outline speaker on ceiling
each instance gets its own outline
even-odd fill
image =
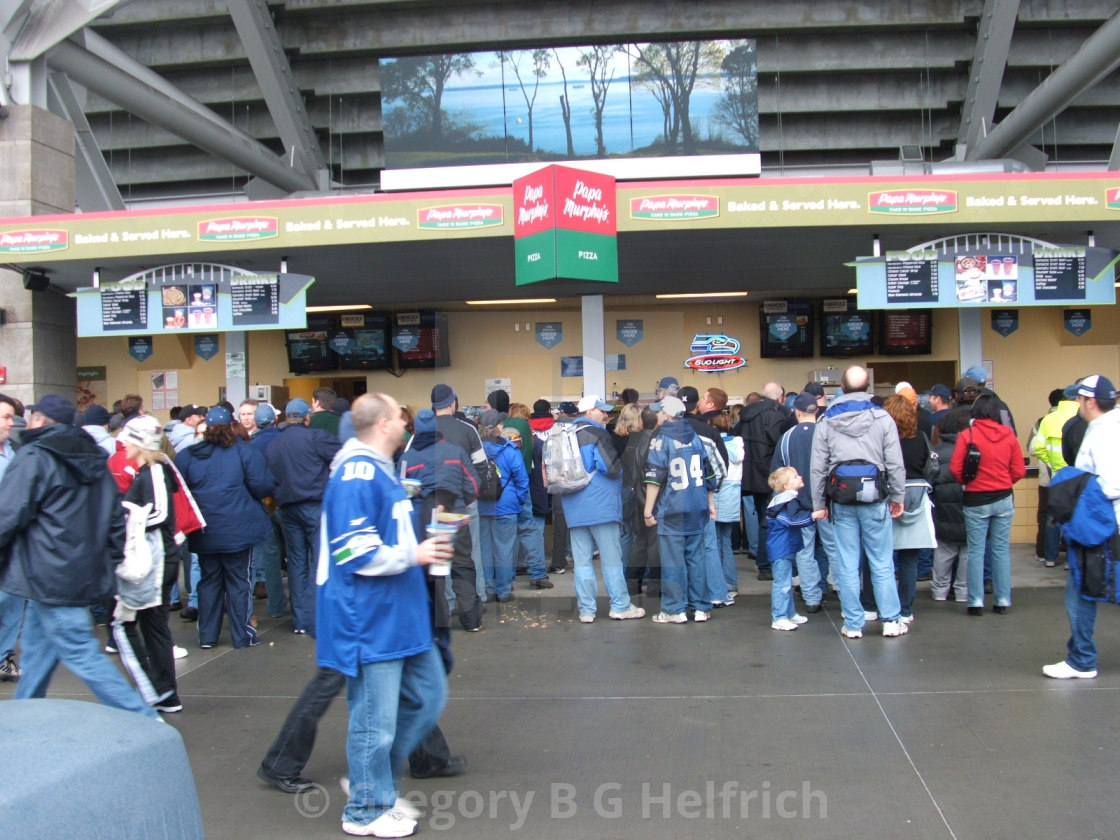
[[[31,269],[23,271],[23,284],[26,289],[32,291],[43,291],[47,289],[50,281],[47,275],[44,271],[36,269]]]

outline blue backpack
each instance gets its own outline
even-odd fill
[[[1048,511],[1058,523],[1067,542],[1070,573],[1081,597],[1086,600],[1120,604],[1120,540],[1117,533],[1117,523],[1112,503],[1101,490],[1097,476],[1068,465],[1055,473],[1051,480]]]

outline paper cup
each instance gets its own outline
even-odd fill
[[[428,526],[426,530],[428,538],[433,538],[440,539],[450,544],[454,538],[455,534],[455,529],[449,529],[444,526],[437,525],[435,526]],[[450,573],[450,561],[444,562],[434,563],[427,566],[429,574],[433,576],[448,576]]]

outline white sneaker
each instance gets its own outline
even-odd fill
[[[883,626],[882,635],[885,637],[896,637],[904,635],[909,632],[909,625],[900,619],[893,621],[884,621]]]
[[[707,622],[710,618],[710,611],[705,611],[695,610],[693,617],[693,622]]]
[[[186,649],[177,645],[173,645],[173,655],[175,660],[179,660],[184,658],[189,655],[189,651]]]
[[[595,616],[591,614],[581,614],[579,617],[579,621],[582,623],[589,624],[594,622]]]
[[[611,611],[608,618],[616,620],[639,619],[645,616],[645,610],[631,603],[626,609],[619,611]]]
[[[900,621],[905,624],[908,625],[912,624],[914,620],[914,615],[912,614],[908,616],[900,616]]]
[[[1044,666],[1042,670],[1045,676],[1055,679],[1092,679],[1096,678],[1098,674],[1097,670],[1083,671],[1074,670],[1065,660],[1053,664]]]
[[[668,624],[681,624],[687,622],[687,615],[683,612],[675,614],[670,614],[662,611],[652,617],[653,623]]]
[[[362,825],[346,821],[342,821],[342,829],[347,834],[359,836],[372,836],[382,838],[397,838],[410,836],[416,831],[417,821],[406,816],[394,807],[368,824]]]
[[[861,630],[852,630],[842,625],[841,631],[841,635],[846,638],[853,639],[861,639],[863,634]]]
[[[772,622],[771,629],[782,631],[793,631],[797,630],[799,625],[793,621],[787,618],[782,618]]]
[[[394,801],[393,809],[401,813],[409,819],[418,820],[422,815],[421,810],[409,800],[404,797],[399,797]]]
[[[864,617],[866,622],[874,621],[878,620],[879,616],[876,611],[865,611]]]
[[[788,618],[790,621],[797,625],[802,625],[808,622],[808,618],[800,614],[796,614]]]

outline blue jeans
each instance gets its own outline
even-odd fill
[[[534,516],[531,496],[527,495],[517,518],[517,534],[520,545],[524,552],[525,562],[528,569],[530,579],[541,579],[547,577],[547,570],[544,553],[544,517]]]
[[[288,577],[294,630],[303,630],[313,635],[315,628],[315,611],[316,599],[315,570],[319,547],[319,538],[321,503],[317,501],[287,505],[281,509],[283,533],[288,562]]]
[[[728,587],[725,580],[724,568],[720,553],[716,532],[716,523],[710,519],[705,519],[702,535],[703,539],[703,560],[705,568],[704,577],[707,583],[705,601],[726,601],[728,597]]]
[[[1013,497],[1009,496],[986,505],[963,507],[970,559],[984,558],[986,552],[990,555],[993,589],[993,604],[1000,606],[1009,606],[1011,601],[1010,556],[1010,534],[1014,510]],[[984,603],[984,563],[970,562],[968,566],[968,606],[982,607]]]
[[[1072,574],[1068,574],[1065,592],[1065,604],[1070,625],[1071,635],[1067,643],[1067,652],[1066,663],[1079,672],[1097,670],[1097,651],[1094,638],[1095,623],[1097,612],[1097,602],[1085,600],[1080,595]]]
[[[897,576],[897,586],[901,612],[902,616],[911,616],[913,612],[913,606],[916,590],[916,584],[918,572],[918,556],[922,549],[901,549],[896,552],[895,565]]]
[[[0,591],[0,659],[14,653],[24,617],[25,606],[28,602],[23,598],[5,593]]]
[[[503,598],[511,593],[515,572],[514,565],[517,554],[517,513],[500,516],[480,516],[479,521],[482,544],[482,560],[485,577],[485,591]]]
[[[706,580],[707,566],[704,556],[703,534],[681,535],[658,534],[658,539],[661,568],[661,611],[670,614],[679,614],[689,608],[707,612],[713,607],[707,595],[709,587]]]
[[[277,512],[270,516],[272,528],[269,540],[252,549],[253,583],[264,580],[267,591],[266,609],[271,617],[280,618],[287,608],[287,600],[284,589],[281,562],[283,551],[283,541],[281,515]]]
[[[760,573],[769,572],[771,564],[768,555],[766,542],[767,538],[767,530],[766,511],[771,495],[770,493],[753,493],[753,502],[758,538],[757,546],[755,550],[756,562],[756,568]]]
[[[469,504],[466,509],[466,513],[470,516],[468,526],[472,542],[471,549],[471,556],[475,569],[475,582],[476,592],[479,600],[485,602],[486,596],[485,573],[482,562],[482,545],[480,519],[477,500]],[[453,604],[454,599],[449,597],[449,601]],[[448,585],[450,591],[450,579]]]
[[[793,558],[788,556],[778,557],[771,555],[770,559],[773,578],[771,586],[771,607],[772,621],[777,621],[784,618],[791,618],[797,613],[792,593],[792,586]]]
[[[742,498],[742,508],[745,533],[745,546],[751,554],[757,556],[759,540],[759,525],[755,508],[754,496],[745,494]]]
[[[189,563],[184,564],[189,567],[188,577],[189,577],[191,591],[188,601],[188,606],[197,609],[198,607],[198,586],[201,579],[201,569],[199,564],[198,555],[184,550],[183,558],[189,559]]]
[[[145,703],[116,667],[100,649],[100,644],[92,632],[88,607],[54,606],[28,600],[22,640],[22,677],[16,687],[15,700],[45,697],[53,671],[60,662],[83,681],[103,704],[124,710],[136,712],[153,719],[160,719],[159,713]]]
[[[593,551],[598,547],[604,584],[610,599],[610,611],[622,611],[630,607],[630,600],[623,572],[620,539],[620,525],[616,521],[592,525],[569,527],[574,563],[574,584],[580,616],[594,616],[596,612],[597,584],[592,558]]]
[[[801,529],[802,541],[802,548],[796,553],[795,558],[801,589],[802,597],[806,605],[815,605],[820,603],[822,599],[822,592],[820,568],[816,558],[817,546],[817,528],[815,523]],[[777,575],[775,570],[775,589],[777,585]]]
[[[360,665],[358,677],[346,677],[348,710],[347,754],[350,779],[350,797],[344,809],[342,820],[360,825],[370,823],[392,807],[397,797],[396,774],[412,751],[437,723],[446,701],[446,674],[439,654],[433,645],[429,651],[404,658]]]
[[[861,630],[864,623],[864,611],[860,601],[859,570],[861,550],[866,553],[870,567],[874,594],[880,615],[884,621],[894,621],[900,617],[900,608],[894,575],[893,552],[893,531],[887,502],[880,502],[872,504],[832,505],[831,510],[836,549],[833,573],[840,596],[845,625],[851,630]]]
[[[728,592],[738,590],[737,568],[732,545],[732,532],[734,523],[726,522],[716,522],[716,529],[717,542],[724,578]]]
[[[1046,561],[1053,562],[1057,560],[1060,550],[1060,543],[1061,535],[1059,527],[1053,519],[1048,515],[1044,529],[1044,558]]]

